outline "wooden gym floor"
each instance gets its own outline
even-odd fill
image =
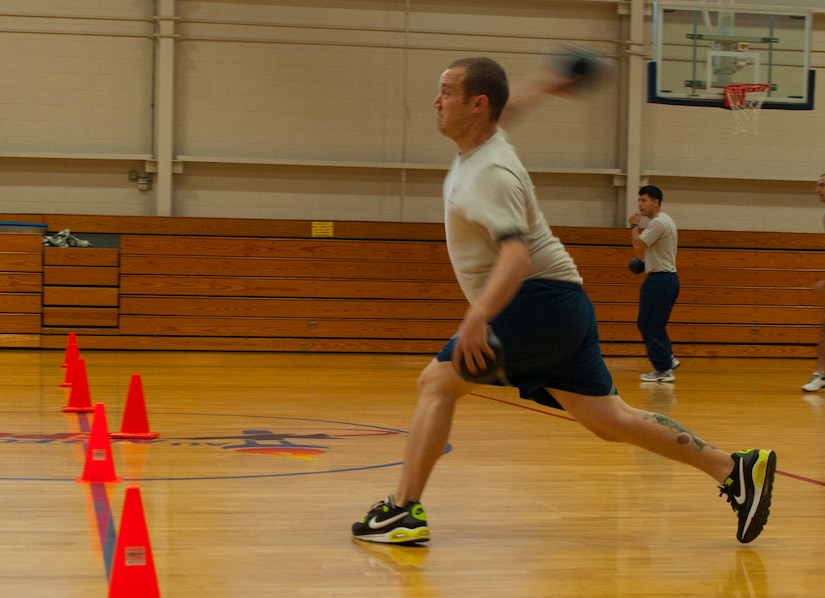
[[[675,384],[640,384],[638,374],[650,369],[644,359],[608,359],[619,388],[627,402],[671,415],[709,441],[730,451],[757,446],[774,448],[779,455],[772,516],[762,536],[748,546],[735,541],[736,516],[704,474],[627,446],[607,444],[592,437],[564,413],[519,400],[512,389],[482,387],[460,402],[449,451],[438,464],[424,499],[433,538],[428,548],[405,548],[357,542],[350,538],[349,525],[394,488],[418,372],[430,358],[425,356],[129,352],[83,351],[92,403],[104,402],[110,431],[119,430],[131,375],[141,375],[150,428],[161,436],[155,441],[113,441],[113,464],[123,484],[80,484],[91,414],[64,414],[62,351],[0,350],[0,594],[32,598],[105,596],[127,486],[139,485],[161,595],[166,598],[303,597],[587,597],[592,596],[821,597],[825,583],[825,395],[799,392],[814,365],[811,360],[683,358]]]

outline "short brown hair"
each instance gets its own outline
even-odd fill
[[[498,121],[509,97],[509,89],[505,70],[495,61],[487,57],[461,58],[451,63],[448,68],[464,68],[465,72],[462,82],[465,103],[473,96],[484,95],[488,98],[492,121]]]

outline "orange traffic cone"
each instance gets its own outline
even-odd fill
[[[86,454],[84,470],[82,476],[76,479],[77,482],[114,483],[123,481],[115,475],[112,450],[105,413],[104,403],[96,403],[94,409],[94,415]]]
[[[64,360],[60,367],[67,368],[71,362],[79,357],[79,348],[76,340],[76,336],[74,332],[69,334],[67,345],[64,356]]]
[[[68,405],[63,407],[63,412],[73,412],[84,413],[96,411],[94,407],[92,407],[85,365],[85,360],[81,358],[77,358],[72,368],[71,390],[69,394]]]
[[[120,432],[111,433],[111,438],[126,439],[153,439],[159,436],[159,432],[150,432],[149,428],[141,379],[140,374],[133,374],[130,381],[129,389]]]
[[[128,486],[126,493],[120,527],[115,549],[108,598],[160,598],[159,587],[149,540],[139,486]]]

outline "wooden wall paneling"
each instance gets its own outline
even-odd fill
[[[0,232],[0,347],[26,347],[37,346],[40,341],[43,268],[42,253],[42,233],[14,233]]]
[[[115,248],[47,247],[43,249],[44,272],[43,308],[43,326],[47,328],[64,329],[117,329],[119,322],[119,250]]]
[[[75,262],[71,251],[49,251],[45,256],[44,314],[51,330],[64,332],[81,307],[98,310],[85,324],[112,322],[111,309],[118,309],[117,329],[103,328],[96,342],[105,347],[141,346],[170,349],[206,349],[329,351],[433,351],[453,333],[467,307],[448,261],[441,224],[335,222],[333,238],[312,238],[313,222],[183,218],[66,216],[61,219],[76,232],[104,232],[121,235],[120,251],[82,255],[84,264]],[[679,271],[683,289],[670,324],[680,354],[812,356],[824,298],[811,287],[825,269],[825,256],[817,235],[786,233],[766,239],[752,233],[680,230]],[[605,354],[640,355],[645,351],[635,323],[641,277],[631,274],[626,264],[633,255],[627,229],[556,227],[553,232],[565,241],[580,270],[597,311]],[[61,303],[67,287],[84,287],[69,306]]]

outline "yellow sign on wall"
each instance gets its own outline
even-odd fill
[[[312,222],[311,227],[311,237],[334,237],[334,226],[333,222]]]

